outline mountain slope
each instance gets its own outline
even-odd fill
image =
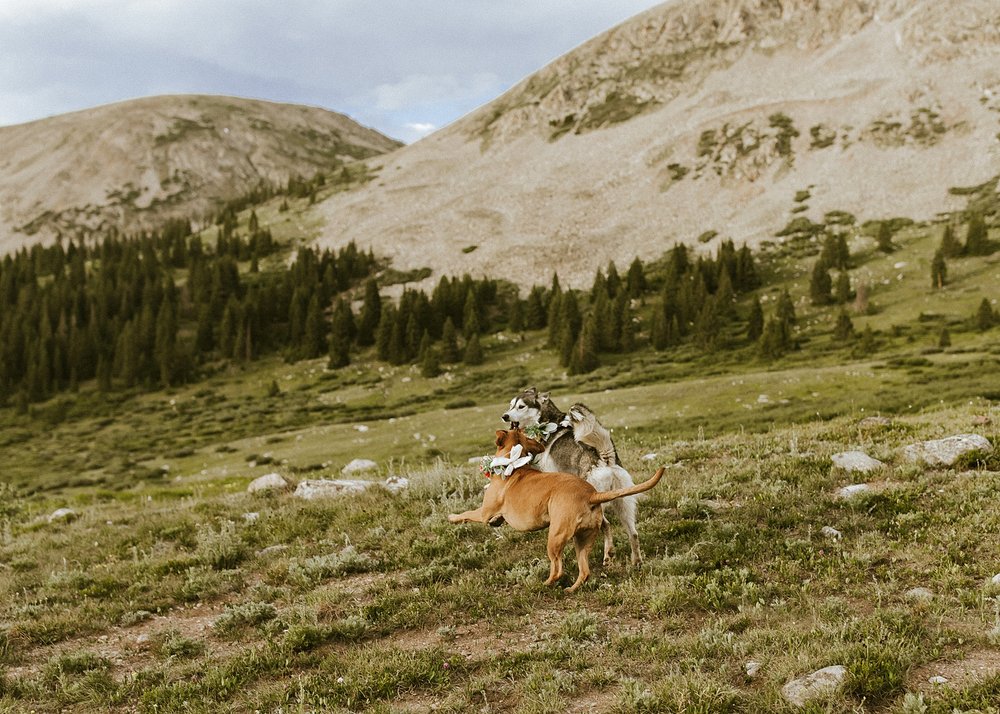
[[[323,243],[340,244],[352,239],[394,257],[399,268],[429,265],[445,272],[508,274],[512,259],[527,283],[545,280],[554,266],[575,285],[590,279],[596,263],[658,255],[674,240],[692,242],[707,230],[753,244],[770,239],[792,218],[793,196],[808,190],[811,200],[802,215],[818,222],[830,210],[846,210],[862,219],[901,215],[922,220],[963,205],[946,192],[951,187],[980,183],[1000,172],[1000,6],[988,0],[964,0],[944,6],[934,2],[821,3],[810,0],[687,0],[659,5],[574,50],[447,129],[391,155],[378,179],[363,190],[333,197],[321,207],[327,221]]]
[[[339,114],[318,108],[225,97],[191,95],[153,97],[123,102],[0,129],[0,249],[7,250],[83,226],[115,225],[126,230],[157,223],[165,217],[194,215],[213,211],[222,201],[241,195],[263,181],[284,182],[292,174],[310,175],[343,162],[369,157],[395,148],[398,143]]]

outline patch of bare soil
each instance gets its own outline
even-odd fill
[[[965,653],[961,659],[944,659],[929,663],[915,669],[910,675],[910,688],[922,692],[929,692],[941,687],[963,689],[975,683],[1000,674],[1000,651],[984,649]],[[943,677],[947,682],[934,682],[928,681],[936,677]]]

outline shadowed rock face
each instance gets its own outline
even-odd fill
[[[334,163],[370,157],[398,147],[398,143],[343,116],[317,108],[215,96],[164,96],[128,101],[0,129],[0,249],[7,250],[53,237],[58,232],[73,235],[78,227],[95,228],[112,224],[122,231],[158,225],[164,218],[213,213],[222,201],[240,196],[264,181],[283,184],[293,174],[310,177],[318,170],[330,171]]]
[[[691,243],[708,231],[718,231],[708,248],[726,237],[755,244],[771,239],[795,217],[821,223],[829,211],[847,211],[860,221],[899,215],[922,220],[965,205],[947,189],[981,183],[996,175],[1000,157],[1000,4],[986,0],[951,3],[889,1],[840,3],[788,0],[684,0],[660,5],[591,40],[532,75],[501,96],[443,130],[384,158],[380,178],[358,191],[332,197],[318,208],[328,222],[320,242],[337,246],[353,239],[395,259],[398,269],[430,266],[442,273],[507,274],[516,255],[517,279],[526,284],[548,281],[554,266],[572,286],[588,286],[596,266],[605,262],[657,257],[674,241]],[[802,190],[809,196],[797,206],[792,199]]]

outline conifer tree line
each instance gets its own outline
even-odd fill
[[[250,236],[240,237],[223,218],[214,248],[206,247],[185,221],[170,222],[158,233],[124,237],[112,232],[98,242],[61,242],[49,247],[36,246],[5,257],[0,264],[0,399],[17,398],[19,402],[39,401],[61,390],[76,388],[82,380],[96,379],[99,389],[167,386],[192,379],[200,363],[219,357],[246,360],[281,349],[291,358],[318,356],[326,347],[326,320],[323,311],[335,296],[375,272],[375,257],[350,245],[337,252],[301,249],[290,270],[256,274],[256,260],[276,249],[269,233],[252,225]],[[251,260],[251,272],[240,275],[239,260]]]

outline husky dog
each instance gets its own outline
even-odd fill
[[[577,410],[577,419],[561,411],[551,400],[548,392],[539,392],[532,387],[522,391],[511,400],[509,408],[501,417],[505,422],[537,434],[532,428],[538,427],[544,430],[539,439],[545,443],[546,449],[538,458],[536,466],[540,471],[572,473],[585,479],[600,491],[604,491],[630,488],[634,483],[630,475],[622,466],[608,430],[600,424],[590,409],[580,404],[574,406]],[[627,496],[611,502],[608,506],[625,526],[630,541],[632,565],[638,565],[642,560],[636,525],[637,496]],[[610,529],[605,529],[604,564],[610,563],[613,545]],[[576,437],[576,423],[580,424],[580,438]]]

